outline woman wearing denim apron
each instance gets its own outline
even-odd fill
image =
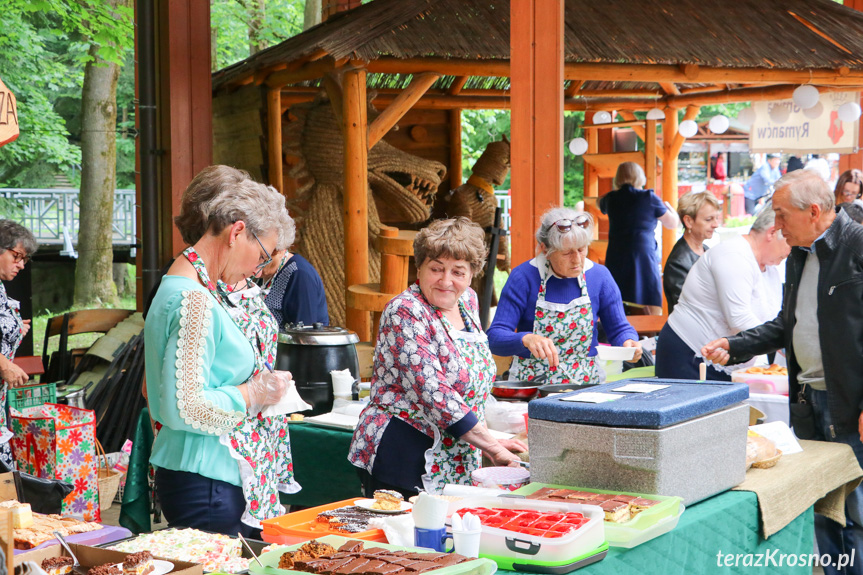
[[[641,349],[636,332],[625,318],[620,291],[606,268],[587,259],[587,249],[593,235],[593,221],[589,214],[566,208],[554,208],[545,214],[536,235],[540,252],[535,258],[516,267],[503,288],[495,316],[488,333],[491,350],[497,355],[514,356],[509,379],[531,380],[542,374],[548,375],[547,382],[580,385],[599,383],[600,372],[595,360],[598,338],[596,321],[601,321],[608,339],[613,346],[636,347],[634,362],[641,357]]]
[[[390,301],[382,314],[376,347],[369,405],[360,414],[360,422],[353,436],[349,459],[358,468],[367,497],[377,489],[397,490],[407,497],[418,492],[440,493],[446,483],[469,484],[471,472],[480,466],[482,451],[497,465],[518,465],[518,457],[509,450],[524,451],[527,446],[516,440],[497,441],[489,433],[484,423],[484,404],[489,394],[496,371],[486,336],[479,323],[477,295],[469,287],[473,275],[482,270],[486,255],[483,229],[466,218],[435,221],[418,233],[413,246],[419,276],[417,282]]]

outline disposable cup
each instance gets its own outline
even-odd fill
[[[478,558],[480,545],[481,533],[481,529],[473,531],[453,531],[452,534],[454,549],[456,553],[463,555],[467,557]]]

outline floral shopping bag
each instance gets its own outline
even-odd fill
[[[74,489],[63,501],[62,514],[81,516],[87,521],[100,521],[100,508],[98,496],[98,475],[95,457],[96,419],[94,411],[58,404],[46,404],[25,409],[21,412],[12,410],[11,427],[14,436],[11,440],[12,450],[19,470],[39,477],[62,480],[73,485]]]

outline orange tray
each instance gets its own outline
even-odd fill
[[[372,529],[357,533],[346,533],[331,528],[327,525],[316,521],[317,515],[322,512],[352,505],[361,498],[353,498],[291,513],[275,518],[262,521],[262,540],[273,543],[290,545],[327,535],[336,535],[369,541],[386,542],[387,540],[382,529]]]

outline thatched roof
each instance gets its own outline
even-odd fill
[[[863,70],[863,13],[828,0],[566,0],[565,59],[567,63],[700,65],[706,67],[796,70],[835,69]],[[510,0],[376,0],[332,17],[325,22],[213,75],[214,90],[259,72],[324,54],[337,60],[347,58],[371,61],[385,58],[404,59],[440,58],[479,61],[508,61],[510,56],[509,32]]]

